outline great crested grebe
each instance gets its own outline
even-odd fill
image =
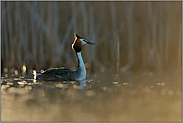
[[[75,33],[74,34],[75,39],[73,45],[72,43],[72,48],[75,52],[77,57],[78,63],[78,68],[74,71],[71,70],[66,68],[57,68],[49,69],[45,71],[42,73],[36,73],[34,70],[34,78],[44,80],[50,80],[48,81],[52,80],[67,81],[75,81],[84,80],[86,77],[86,70],[84,62],[82,58],[81,51],[83,45],[88,44],[96,45],[95,43],[91,42],[86,39],[81,37]]]

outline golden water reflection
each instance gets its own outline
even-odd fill
[[[78,82],[74,81],[66,81],[62,82],[54,81],[38,81],[34,80],[32,75],[16,75],[12,77],[11,75],[2,75],[1,80],[1,103],[2,121],[17,122],[24,121],[31,122],[35,121],[38,122],[71,121],[132,121],[165,121],[180,122],[182,118],[181,117],[181,75],[176,74],[172,75],[155,74],[151,75],[133,74],[129,73],[125,74],[113,75],[105,73],[88,76],[87,80]]]

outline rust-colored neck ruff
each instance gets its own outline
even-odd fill
[[[76,38],[73,44],[72,45],[73,50],[77,53],[77,52],[81,52],[82,46],[82,41],[81,43],[80,39]]]

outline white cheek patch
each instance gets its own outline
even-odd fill
[[[80,40],[82,43],[82,45],[87,44],[84,40],[85,39],[80,39]]]

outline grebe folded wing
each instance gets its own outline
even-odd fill
[[[49,74],[62,75],[67,74],[74,71],[71,70],[66,68],[51,68],[53,69],[49,69],[43,72],[45,74]]]
[[[74,75],[74,71],[71,70],[66,68],[52,68],[54,69],[49,69],[45,71],[39,75],[37,75],[37,79],[38,78],[45,80],[63,80],[61,81],[68,80],[75,80]]]

